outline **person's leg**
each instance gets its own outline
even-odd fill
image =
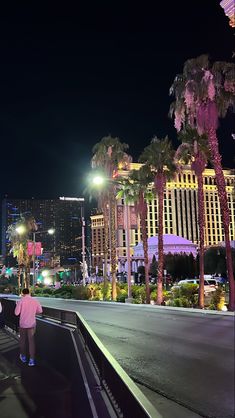
[[[35,341],[34,336],[35,332],[35,328],[31,328],[27,329],[27,330],[29,346],[29,349],[30,359],[35,359]]]
[[[26,355],[26,347],[27,333],[27,329],[21,328],[20,329],[20,339],[19,343],[20,349],[20,354],[25,357]]]

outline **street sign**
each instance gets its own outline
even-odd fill
[[[28,241],[27,246],[27,253],[29,256],[33,256],[33,255],[37,256],[41,255],[42,251],[42,249],[41,242],[37,242],[35,243],[31,241]],[[34,248],[34,243],[35,245],[35,251]]]

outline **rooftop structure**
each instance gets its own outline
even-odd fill
[[[191,252],[195,258],[197,254],[197,246],[193,242],[181,237],[171,234],[164,234],[163,237],[163,250],[165,255],[169,253],[174,254],[184,254],[189,255]],[[158,236],[148,237],[148,253],[149,261],[151,262],[154,254],[156,257],[158,260]],[[144,256],[143,249],[143,244],[144,243],[140,242],[133,248],[134,252],[134,257],[138,258]]]

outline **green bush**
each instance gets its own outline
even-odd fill
[[[10,284],[3,284],[1,285],[0,286],[0,293],[6,294],[8,293],[17,294],[17,288],[14,286]]]
[[[40,288],[34,288],[33,290],[33,294],[38,295],[40,294],[41,296],[42,292],[42,289]]]
[[[111,283],[106,283],[106,285],[104,285],[104,281],[103,283],[100,283],[100,285],[98,285],[101,291],[102,298],[100,298],[104,300],[108,301],[106,300],[111,300],[111,297],[112,287]],[[118,285],[117,288],[118,290]]]
[[[72,293],[72,297],[73,299],[82,300],[88,300],[89,298],[90,293],[88,288],[84,286],[75,286],[77,287],[73,287]]]
[[[132,304],[133,303],[144,303],[145,299],[145,286],[143,285],[132,285],[131,288],[131,292],[133,300]],[[127,294],[128,292],[128,285],[126,288]]]
[[[43,294],[45,294],[50,295],[54,293],[54,289],[48,287],[44,287],[46,288],[40,289]]]
[[[125,303],[125,299],[128,297],[128,293],[126,289],[122,288],[118,288],[117,286],[117,302],[120,302]]]
[[[167,293],[166,297],[167,303],[165,303],[169,306],[186,307],[193,307],[197,306],[198,300],[198,285],[189,283],[185,283],[177,288],[171,290],[173,291]]]
[[[210,306],[209,304],[209,309],[214,310],[222,310],[223,307],[225,302],[225,294],[222,287],[220,287],[214,291],[211,297]]]
[[[153,300],[155,302],[157,299],[157,289],[156,288],[152,290],[150,294],[150,300]]]

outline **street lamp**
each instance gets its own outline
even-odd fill
[[[81,214],[82,228],[82,255],[83,273],[83,283],[84,287],[86,283],[85,279],[86,279],[85,260],[85,227],[84,208],[84,203],[85,199],[84,198],[70,197],[60,197],[60,200],[71,201],[83,202],[83,206],[82,204],[80,208],[81,209],[80,216]]]
[[[128,299],[132,298],[131,297],[131,264],[130,243],[130,225],[129,206],[124,192],[123,200],[124,202],[124,220],[126,232],[126,248],[127,266],[126,264],[127,272],[128,296]],[[93,184],[97,186],[102,186],[106,181],[109,182],[117,183],[117,180],[107,179],[100,175],[96,175],[93,179]]]
[[[19,225],[19,226],[15,228],[17,229],[15,229],[18,234],[21,235],[25,233],[26,231],[26,227],[23,225]]]
[[[33,287],[36,283],[35,276],[35,254],[36,238],[36,234],[48,233],[49,235],[53,235],[55,233],[55,229],[53,228],[49,228],[51,229],[40,231],[33,231]]]
[[[86,278],[85,259],[85,223],[84,212],[84,208],[85,207],[81,206],[81,213],[82,231],[82,265],[83,269],[82,267],[83,286],[87,285],[86,284]]]

